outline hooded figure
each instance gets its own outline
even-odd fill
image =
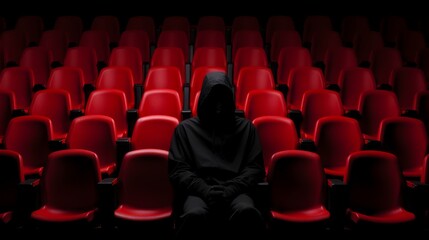
[[[221,219],[227,219],[228,225],[232,227],[228,232],[235,231],[240,238],[247,234],[253,236],[264,227],[261,213],[257,210],[249,193],[258,182],[262,182],[265,176],[262,153],[256,129],[250,121],[235,116],[235,106],[232,85],[227,76],[220,72],[211,72],[205,77],[202,87],[198,104],[198,116],[181,122],[175,130],[169,152],[169,164],[168,168],[170,180],[177,194],[182,200],[178,210],[179,214],[177,221],[177,238],[182,239],[191,239],[203,237],[202,233],[206,231],[210,220],[214,215]]]

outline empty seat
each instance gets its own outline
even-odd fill
[[[197,32],[195,43],[195,49],[197,49],[203,47],[211,47],[222,48],[223,51],[225,55],[225,51],[226,47],[225,33],[224,31],[214,30],[202,30]]]
[[[272,73],[270,68],[265,67],[253,66],[248,66],[250,67],[245,67],[240,70],[237,82],[237,85],[235,93],[236,99],[236,103],[237,109],[244,110],[244,107],[248,93],[252,90],[261,89],[269,89],[274,90],[274,81]]]
[[[17,107],[15,105],[15,97],[12,91],[3,89],[0,89],[0,145],[3,141],[3,138],[10,120],[12,119],[13,110]]]
[[[284,151],[274,154],[272,161],[272,165],[268,172],[267,179],[270,186],[270,211],[273,220],[288,223],[314,223],[328,220],[330,216],[330,212],[326,208],[326,196],[324,192],[326,188],[326,183],[321,161],[317,154],[305,151],[293,150],[288,151]]]
[[[357,110],[358,108],[359,101],[361,94],[367,91],[375,90],[375,82],[374,77],[371,70],[366,68],[350,68],[340,73],[338,83],[341,90],[340,93],[343,106],[346,111],[353,110]]]
[[[72,109],[83,109],[85,104],[84,94],[83,90],[84,82],[84,75],[82,69],[78,67],[60,67],[52,70],[51,75],[48,82],[48,89],[61,89],[66,90],[70,94],[72,106]]]
[[[117,149],[116,148],[116,130],[114,121],[111,117],[99,115],[94,115],[90,116],[84,116],[76,118],[72,121],[66,141],[68,148],[77,150],[82,149],[94,152],[98,158],[100,171],[103,174],[112,175],[116,168]]]
[[[34,96],[29,110],[29,115],[39,115],[44,116],[50,119],[52,123],[53,131],[53,139],[64,139],[68,132],[70,124],[70,120],[71,100],[69,93],[67,91],[60,89],[50,89],[38,91]]]
[[[83,31],[83,22],[80,16],[58,16],[55,21],[54,25],[54,29],[56,30],[60,30],[66,32],[68,39],[70,45],[71,42],[74,46],[78,46],[81,35]]]
[[[399,105],[402,112],[409,110],[414,110],[414,103],[416,94],[422,91],[425,91],[427,86],[426,85],[424,74],[421,70],[417,68],[402,67],[398,68],[391,73],[389,82],[393,89],[398,99]]]
[[[109,37],[107,32],[106,31],[98,30],[88,30],[84,32],[83,31],[80,41],[79,46],[93,48],[95,51],[97,58],[99,64],[102,64],[107,65],[110,56]]]
[[[124,220],[142,222],[154,222],[171,219],[173,206],[173,190],[169,180],[167,171],[168,155],[168,151],[153,149],[141,150],[132,151],[126,154],[123,160],[118,180],[119,188],[119,207],[115,210],[114,214],[116,218]]]
[[[398,117],[400,114],[400,110],[398,102],[396,95],[392,92],[387,91],[383,90],[374,90],[372,91],[367,91],[363,93],[360,98],[358,109],[360,113],[361,117],[359,119],[360,127],[365,139],[368,140],[378,140],[379,138],[378,134],[380,125],[383,119],[390,117]]]
[[[239,49],[243,47],[248,47],[263,48],[264,46],[262,37],[259,30],[241,30],[236,32],[233,36],[232,43],[232,59],[234,59],[236,54],[238,50]]]
[[[265,116],[280,116],[287,117],[287,109],[285,101],[283,96],[281,92],[274,90],[257,89],[259,90],[251,90],[248,94],[245,102],[244,109],[244,113],[245,117],[251,121],[258,117]]]
[[[253,16],[237,16],[233,19],[231,27],[232,31],[232,39],[234,39],[235,34],[240,31],[245,30],[259,31],[260,29],[259,21],[257,17]]]
[[[164,18],[161,28],[162,28],[162,31],[177,30],[181,31],[185,33],[188,40],[189,42],[190,38],[190,24],[188,19],[184,16],[169,16]]]
[[[144,87],[144,91],[147,91],[157,89],[170,89],[176,91],[179,95],[181,103],[183,100],[183,92],[182,87],[184,82],[181,77],[180,73],[177,67],[171,66],[161,66],[157,67],[150,67],[145,83]]]
[[[26,67],[32,70],[34,78],[34,83],[42,86],[46,87],[50,73],[52,60],[52,52],[44,47],[30,47],[26,48],[22,54],[20,61],[20,67]]]
[[[68,39],[65,31],[59,30],[50,30],[48,31],[44,31],[42,34],[39,45],[49,50],[52,54],[52,63],[54,63],[58,66],[59,65],[63,65],[67,49],[69,44],[69,40]]]
[[[287,85],[290,75],[291,70],[295,67],[312,67],[312,61],[311,56],[307,48],[299,47],[287,47],[281,49],[279,55],[278,61],[277,76],[277,83],[280,85]]]
[[[384,46],[382,37],[380,33],[375,31],[371,31],[367,32],[363,32],[356,36],[355,40],[353,44],[353,47],[356,53],[356,57],[359,65],[369,67],[371,63],[373,52],[378,50],[382,48]]]
[[[346,171],[346,167],[348,156],[352,153],[361,150],[364,143],[358,122],[354,119],[341,116],[330,116],[321,118],[317,121],[315,131],[314,141],[324,169],[325,173],[326,174],[331,177],[344,177]]]
[[[314,63],[324,63],[326,67],[326,55],[329,49],[334,48],[340,47],[342,46],[342,42],[339,33],[332,30],[327,30],[325,31],[319,31],[314,34],[310,51],[312,59]]]
[[[149,38],[149,40],[151,44],[155,44],[156,42],[156,37],[155,24],[153,18],[149,16],[135,16],[129,18],[126,26],[126,30],[142,30],[146,32]]]
[[[236,85],[238,80],[238,78],[241,68],[248,66],[256,66],[267,67],[268,65],[267,57],[263,48],[247,47],[243,47],[238,50],[236,55],[234,59],[233,80],[234,85]]]
[[[355,37],[362,33],[369,32],[370,30],[369,22],[368,21],[368,17],[364,16],[347,16],[342,19],[341,24],[341,37],[343,41],[346,45],[344,46],[354,46],[353,43],[355,39]]]
[[[404,117],[393,117],[382,120],[380,128],[380,140],[382,143],[383,149],[397,156],[402,173],[406,177],[417,177],[421,176],[423,169],[423,161],[427,152],[427,137],[425,131],[425,126],[421,120]]]
[[[215,30],[223,32],[225,32],[225,23],[223,17],[219,16],[202,16],[198,19],[197,28],[197,32],[200,32],[206,30]]]
[[[85,111],[85,115],[102,115],[111,117],[114,120],[117,137],[126,137],[128,129],[127,116],[127,100],[124,92],[120,90],[114,89],[106,89],[102,90],[97,90],[92,92],[89,97],[86,107]]]
[[[359,151],[351,154],[348,160],[347,170],[344,181],[348,189],[348,203],[347,216],[355,224],[367,223],[374,224],[395,224],[409,222],[414,220],[415,216],[403,208],[402,201],[402,193],[401,188],[403,181],[397,158],[392,154],[384,152],[372,151]]]
[[[18,204],[18,185],[24,181],[23,166],[23,161],[21,156],[17,152],[8,150],[0,150],[0,184],[0,192],[2,197],[0,199],[0,223],[5,224],[11,222],[14,217],[14,211],[16,211]]]
[[[2,50],[3,58],[3,62],[5,66],[18,66],[22,53],[26,46],[26,42],[24,34],[22,32],[15,30],[7,30],[2,33],[1,38]]]
[[[148,63],[150,62],[150,42],[147,34],[148,33],[143,30],[127,30],[123,32],[122,33],[119,42],[118,46],[121,47],[135,47],[139,49],[141,57],[143,62]],[[111,58],[114,53],[117,48],[113,48],[111,54]]]
[[[279,16],[270,16],[267,21],[266,28],[265,42],[267,43],[271,43],[272,38],[275,32],[277,31],[281,31],[285,30],[288,31],[295,30],[295,28],[294,23],[292,17],[288,16],[283,16],[277,15]]]
[[[151,61],[150,67],[163,66],[173,66],[177,67],[180,71],[182,76],[182,79],[186,79],[185,76],[185,59],[183,53],[180,48],[172,47],[157,47],[155,50],[153,55]]]
[[[314,131],[317,122],[320,118],[328,116],[341,116],[343,113],[343,109],[340,97],[338,93],[330,90],[310,90],[305,92],[303,98],[301,107],[301,111],[303,119],[301,126],[301,138],[305,139],[309,139],[313,140],[314,135]]]
[[[3,69],[0,75],[0,88],[10,90],[14,93],[16,102],[16,108],[21,109],[27,110],[30,105],[32,98],[32,91],[34,84],[34,76],[32,70],[28,68],[20,67],[14,67],[10,68]]]
[[[281,49],[285,47],[302,47],[302,43],[301,38],[298,32],[294,30],[280,30],[282,31],[277,31],[273,34],[271,42],[270,53],[270,58],[271,62],[277,62]]]
[[[332,24],[331,19],[327,16],[307,16],[304,22],[303,33],[303,42],[308,46],[312,46],[313,38],[315,33],[319,31],[332,30]]]
[[[403,61],[406,63],[415,65],[417,62],[418,55],[419,51],[425,48],[426,46],[424,37],[422,32],[409,30],[407,31],[401,32],[398,37],[397,47],[401,54]]]
[[[140,118],[145,116],[158,115],[164,115],[171,116],[181,121],[182,117],[181,116],[181,111],[182,107],[181,102],[179,95],[176,91],[168,89],[161,89],[155,90],[145,91],[142,98],[138,111]]]
[[[256,118],[252,121],[255,126],[259,137],[263,152],[265,170],[268,172],[271,166],[272,157],[275,153],[286,150],[293,150],[298,148],[298,137],[296,131],[295,125],[291,119],[285,117],[273,116],[264,116]]]
[[[20,16],[17,20],[15,25],[15,29],[22,32],[25,35],[28,47],[29,46],[33,46],[38,45],[41,36],[44,29],[44,25],[43,20],[41,16]]]
[[[98,202],[97,187],[97,183],[101,180],[99,160],[94,152],[80,149],[72,149],[58,151],[50,155],[46,164],[46,171],[41,179],[42,195],[43,203],[42,207],[32,213],[31,217],[36,220],[43,222],[62,223],[82,221],[88,223],[94,220]]]
[[[68,49],[66,55],[64,62],[64,66],[74,67],[78,67],[82,69],[84,76],[84,83],[93,85],[98,76],[97,63],[98,62],[96,53],[94,49],[89,47],[74,47]]]
[[[196,48],[192,63],[192,73],[197,68],[202,66],[222,68],[226,70],[227,64],[226,58],[224,50],[220,48],[205,47],[201,47],[197,49]]]
[[[287,96],[287,105],[289,109],[294,110],[301,110],[302,99],[305,92],[309,90],[318,89],[324,89],[325,82],[324,77],[322,72],[319,68],[311,67],[295,67],[290,71],[288,84],[289,88]]]
[[[170,142],[172,138],[174,130],[179,123],[178,119],[170,116],[160,115],[149,115],[151,116],[142,117],[138,119],[135,125],[131,140],[132,150],[145,149],[159,149],[163,150],[168,151],[170,146]]]
[[[14,151],[20,154],[23,160],[23,172],[25,176],[41,175],[47,159],[50,152],[49,143],[52,139],[53,133],[53,129],[51,121],[47,117],[41,116],[22,116],[11,119],[7,128],[3,141],[5,149]]]
[[[397,49],[389,48],[381,48],[373,53],[371,63],[371,69],[373,72],[376,82],[377,87],[384,84],[385,85],[389,83],[390,74],[397,68],[402,67],[402,60],[399,52]]]
[[[429,83],[429,48],[424,48],[426,49],[421,49],[418,55],[417,65],[419,69],[420,69],[424,72],[426,81],[426,83]]]
[[[160,34],[158,38],[157,47],[173,47],[181,49],[182,52],[186,62],[188,62],[189,58],[189,42],[188,37],[185,32],[178,30],[163,30]]]
[[[355,53],[352,48],[338,47],[336,48],[330,48],[327,52],[325,60],[326,65],[325,68],[325,79],[327,84],[334,84],[338,85],[338,78],[341,72],[342,71],[347,70],[351,68],[357,67],[357,63]]]
[[[390,47],[395,47],[397,43],[398,37],[401,33],[407,30],[408,28],[405,18],[401,16],[386,16],[381,20],[380,25],[380,31],[383,37],[384,43],[385,46]]]
[[[135,108],[134,103],[135,105],[134,86],[134,80],[132,72],[129,67],[115,66],[110,66],[102,69],[99,75],[96,86],[96,90],[109,89],[116,89],[124,92],[126,97],[127,109]]]
[[[110,43],[118,43],[120,36],[120,26],[118,18],[115,16],[111,16],[106,15],[106,16],[95,16],[91,24],[91,29],[94,30],[99,30],[106,31],[108,34],[110,41]]]
[[[112,50],[109,61],[109,66],[122,66],[130,68],[132,72],[133,77],[134,81],[132,82],[142,84],[144,81],[144,73],[142,60],[143,60],[141,55],[137,48],[133,47],[117,47]]]

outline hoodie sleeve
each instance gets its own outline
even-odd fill
[[[175,189],[182,193],[182,194],[200,196],[198,197],[206,198],[209,190],[208,184],[202,179],[196,175],[195,170],[189,162],[190,161],[189,156],[190,156],[188,147],[185,141],[186,135],[184,131],[183,126],[179,125],[175,130],[171,143],[169,151],[168,162],[168,170],[170,181]]]
[[[233,198],[239,194],[248,192],[260,182],[264,181],[265,175],[264,164],[263,159],[262,150],[257,133],[256,129],[251,123],[250,125],[249,136],[247,140],[247,154],[243,158],[243,167],[238,176],[222,184],[226,187],[225,191],[225,195],[230,198]]]

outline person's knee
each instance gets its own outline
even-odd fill
[[[190,219],[194,219],[198,221],[203,221],[207,218],[208,214],[208,211],[206,209],[202,208],[195,208],[193,209],[183,213],[182,217]]]
[[[241,204],[235,211],[235,215],[234,213],[235,218],[242,219],[250,221],[259,220],[261,220],[262,216],[260,212],[256,207],[249,204]]]

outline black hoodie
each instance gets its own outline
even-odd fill
[[[242,193],[247,193],[257,183],[263,181],[265,173],[261,148],[256,130],[252,123],[246,119],[234,116],[235,106],[231,82],[225,74],[220,72],[211,72],[205,77],[202,87],[198,104],[198,116],[181,122],[175,130],[171,143],[169,153],[169,172],[170,180],[176,190],[180,192],[182,196],[193,195],[205,198],[209,188],[214,185],[223,185],[230,198]]]

